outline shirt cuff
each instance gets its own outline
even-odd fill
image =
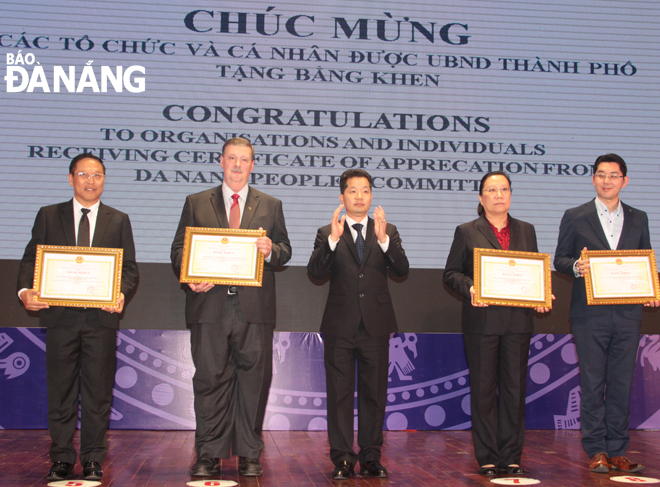
[[[334,252],[337,246],[338,242],[339,241],[334,242],[331,237],[332,236],[328,236],[328,243],[330,250]]]
[[[378,243],[381,248],[383,252],[387,252],[387,251],[389,247],[390,239],[388,234],[385,243],[381,243],[378,239]]]
[[[574,276],[577,278],[578,278],[582,277],[580,273],[577,268],[577,265],[578,261],[576,260],[573,265]]]

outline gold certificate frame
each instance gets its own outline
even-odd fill
[[[47,303],[52,306],[99,308],[107,306],[113,307],[118,305],[121,292],[121,272],[123,264],[123,249],[91,247],[78,247],[43,245],[37,245],[33,288],[40,293],[38,301]]]
[[[660,299],[660,287],[654,250],[648,249],[644,250],[629,250],[581,251],[581,260],[589,259],[590,267],[584,276],[588,305],[635,304],[643,304]]]
[[[180,278],[180,283],[193,283],[208,282],[214,284],[262,287],[263,282],[264,256],[257,248],[256,243],[258,238],[266,236],[266,230],[186,227]]]
[[[475,302],[492,305],[536,308],[540,307],[552,308],[552,301],[550,255],[541,253],[492,249],[474,248],[474,287],[476,291]]]

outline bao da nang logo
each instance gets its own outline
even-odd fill
[[[140,93],[146,91],[145,67],[136,65],[127,67],[119,66],[108,66],[92,67],[93,61],[89,61],[82,68],[74,66],[54,66],[47,71],[40,64],[33,53],[22,54],[20,50],[16,53],[6,53],[7,72],[4,78],[7,92],[64,92],[72,92],[79,93],[84,92],[105,93],[109,91],[121,92],[125,90],[132,93]]]

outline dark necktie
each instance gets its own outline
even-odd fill
[[[361,231],[364,225],[357,223],[351,226],[356,230],[357,234],[355,241],[356,246],[359,257],[361,262],[363,260],[364,248],[364,239]]]
[[[230,208],[229,228],[234,229],[238,229],[240,226],[240,215],[239,194],[233,194],[232,196],[233,202]]]
[[[82,247],[90,247],[90,223],[87,214],[92,210],[85,208],[81,208],[82,215],[79,222],[78,231],[77,246]]]

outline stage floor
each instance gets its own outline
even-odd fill
[[[239,478],[236,456],[222,462],[221,479],[238,481],[239,485],[277,487],[340,486],[495,486],[488,479],[478,474],[469,431],[416,431],[386,432],[382,463],[390,470],[390,477],[384,480],[358,477],[345,481],[333,481],[330,477],[332,466],[329,460],[326,432],[282,431],[264,432],[265,449],[261,459],[265,474],[259,479]],[[189,469],[194,460],[194,431],[175,431],[113,430],[109,432],[109,450],[104,466],[103,486],[132,487],[164,487],[185,486],[191,479]],[[541,485],[563,487],[610,486],[620,485],[608,479],[621,473],[600,474],[590,473],[586,467],[587,459],[581,447],[579,430],[529,430],[522,465],[529,472],[527,476],[541,480]],[[48,457],[49,438],[46,430],[1,430],[0,435],[0,487],[45,486],[47,482],[45,477],[51,463]],[[631,459],[648,467],[639,476],[660,478],[660,431],[632,431],[631,445],[628,454]],[[81,479],[81,465],[76,464],[74,478]]]

